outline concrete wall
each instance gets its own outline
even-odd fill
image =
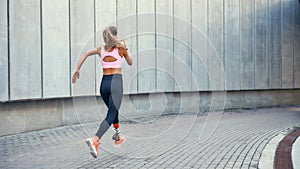
[[[42,1],[41,12],[42,10],[42,66],[43,82],[42,89],[44,98],[65,97],[69,96],[70,90],[70,59],[69,26],[69,0],[54,0],[52,1]]]
[[[99,56],[90,56],[82,67],[79,81],[72,85],[70,79],[79,58],[85,51],[103,45],[102,30],[109,25],[116,25],[119,30],[119,39],[126,39],[128,49],[133,59],[133,66],[128,66],[123,62],[124,100],[122,105],[123,119],[157,115],[161,113],[185,112],[206,111],[210,109],[247,108],[280,105],[299,104],[300,72],[300,5],[297,0],[240,0],[189,0],[185,1],[173,0],[56,0],[49,1],[35,0],[20,1],[0,0],[0,110],[0,135],[5,135],[38,129],[98,120],[105,116],[106,108],[99,97],[99,88],[102,72]],[[155,100],[149,104],[149,98]],[[148,110],[150,105],[155,109]]]
[[[81,70],[81,77],[77,84],[72,85],[70,81],[71,75],[78,60],[85,51],[103,44],[101,35],[104,28],[109,25],[117,25],[119,29],[119,38],[127,38],[127,45],[134,60],[134,66],[128,67],[124,62],[124,94],[165,92],[231,90],[290,89],[299,88],[300,84],[300,24],[299,3],[294,0],[277,0],[245,1],[231,0],[227,1],[211,0],[192,0],[184,2],[177,0],[156,1],[136,0],[119,0],[111,1],[89,0],[85,1],[79,0],[46,1],[32,0],[17,2],[10,0],[1,0],[1,40],[1,53],[0,72],[2,79],[0,83],[0,100],[5,101],[95,95],[99,95],[99,85],[102,73],[101,67],[98,56],[90,57],[83,66]]]
[[[42,85],[43,87],[42,78],[42,62],[41,21],[41,5],[39,0],[30,0],[26,1],[9,1],[9,10],[7,14],[9,15],[9,56],[9,64],[8,61],[5,65],[9,66],[9,90],[10,90],[9,94],[10,100],[29,99],[33,99],[42,98]]]
[[[7,7],[7,1],[5,0],[1,0],[0,3],[0,48],[0,56],[1,54],[0,61],[0,75],[1,79],[0,86],[0,101],[4,101],[9,99],[8,96],[9,90],[8,86],[9,82],[8,77],[8,64],[9,60],[8,55],[8,26]]]

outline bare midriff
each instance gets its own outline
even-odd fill
[[[122,74],[122,72],[121,68],[107,68],[103,69],[103,75],[107,75],[118,74]]]

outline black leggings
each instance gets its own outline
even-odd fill
[[[104,102],[108,108],[108,110],[106,118],[102,121],[96,134],[100,139],[112,124],[118,124],[119,122],[118,116],[119,112],[119,110],[122,100],[123,92],[123,88],[122,75],[120,74],[116,74],[112,75],[103,75],[102,82],[101,80],[100,93],[102,98]]]

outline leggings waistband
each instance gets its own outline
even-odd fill
[[[102,79],[105,80],[110,80],[114,78],[122,78],[122,74],[113,74],[109,75],[103,75]]]

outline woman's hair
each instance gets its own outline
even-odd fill
[[[117,28],[114,26],[110,26],[106,28],[103,32],[103,37],[105,44],[104,49],[107,50],[117,46],[117,45],[121,43],[116,39],[113,37],[117,35]]]

